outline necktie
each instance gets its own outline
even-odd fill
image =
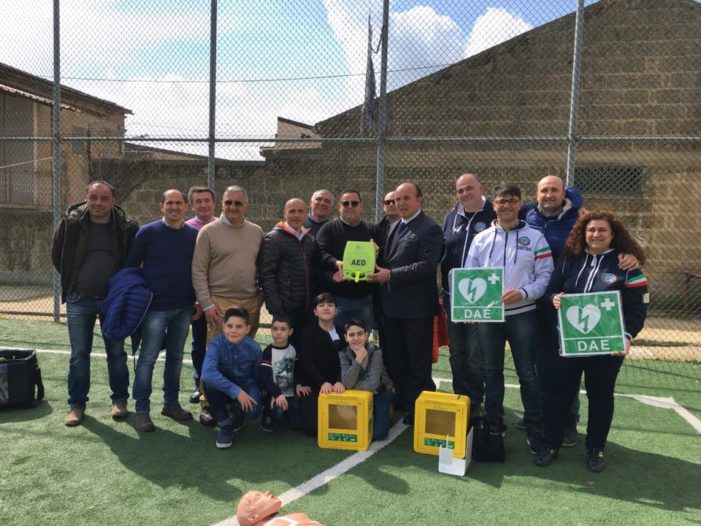
[[[395,229],[392,234],[393,238],[392,241],[392,247],[396,246],[396,244],[399,238],[405,229],[406,229],[407,223],[400,221],[400,222]]]

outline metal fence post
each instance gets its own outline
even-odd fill
[[[210,60],[209,83],[209,120],[207,184],[209,188],[215,189],[215,173],[216,119],[216,83],[217,39],[217,0],[211,0],[210,19]]]
[[[60,129],[61,89],[60,42],[60,0],[53,0],[53,7],[53,94],[52,129],[53,161],[53,217],[54,225],[58,224],[61,218],[61,138]],[[60,322],[61,288],[60,274],[53,268],[52,277],[53,301],[53,322]]]
[[[385,153],[386,123],[386,100],[387,78],[388,36],[389,10],[389,0],[383,0],[383,20],[381,34],[381,72],[378,129],[377,144],[376,167],[376,187],[375,220],[379,221],[382,215],[383,208],[382,203],[384,195],[384,171]]]
[[[584,22],[583,17],[584,0],[578,0],[575,22],[575,37],[574,42],[570,106],[569,117],[568,142],[567,156],[566,177],[566,184],[574,184],[574,174],[576,162],[576,154],[578,103],[580,84],[580,72],[583,26]]]

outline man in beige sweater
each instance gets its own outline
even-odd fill
[[[223,313],[231,306],[245,307],[249,312],[251,329],[249,335],[254,338],[258,327],[262,298],[257,278],[257,268],[256,263],[263,236],[261,227],[244,219],[249,202],[248,195],[245,189],[239,186],[229,186],[225,191],[222,198],[222,214],[219,219],[202,227],[199,233],[192,262],[192,280],[199,304],[203,308],[207,323],[207,338],[208,342],[222,332]],[[206,425],[212,423],[206,407],[206,400],[203,400],[200,422]]]
[[[249,311],[251,324],[250,336],[254,337],[258,327],[262,296],[258,283],[256,262],[263,236],[261,227],[245,219],[245,213],[249,204],[247,191],[239,186],[230,186],[225,190],[222,200],[222,215],[218,220],[204,226],[199,233],[192,264],[193,285],[199,302],[204,311],[208,327],[208,341],[221,333],[223,312],[228,308],[234,306],[244,307]]]

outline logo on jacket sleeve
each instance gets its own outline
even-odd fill
[[[477,233],[479,233],[485,230],[487,227],[486,223],[482,222],[477,222],[474,226],[474,231]]]
[[[601,281],[605,284],[610,285],[614,283],[618,280],[618,278],[615,274],[609,273],[603,273],[601,276]]]

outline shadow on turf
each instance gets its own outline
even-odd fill
[[[577,491],[589,495],[596,495],[615,500],[627,501],[669,511],[684,511],[701,510],[698,489],[701,485],[701,471],[698,464],[658,454],[644,452],[628,448],[616,443],[607,442],[606,451],[606,468],[602,473],[594,474],[587,471],[584,448],[580,446],[570,449],[560,451],[560,455],[548,468],[540,468],[533,466],[533,474],[547,480],[559,482],[570,491]]]
[[[194,439],[193,435],[199,435],[201,426],[194,421],[184,424],[189,430],[190,436],[183,436],[160,427],[155,432],[134,435],[126,434],[87,415],[82,427],[98,436],[126,468],[162,488],[173,487],[195,488],[214,499],[225,501],[241,498],[243,492],[228,482],[236,475],[232,464],[227,464],[217,460],[211,449],[203,447],[200,438]],[[128,426],[131,434],[133,414],[127,420],[117,425]]]
[[[27,422],[40,419],[53,413],[54,410],[52,406],[47,400],[43,400],[38,406],[30,408],[22,408],[4,409],[0,410],[0,421],[11,423]]]

